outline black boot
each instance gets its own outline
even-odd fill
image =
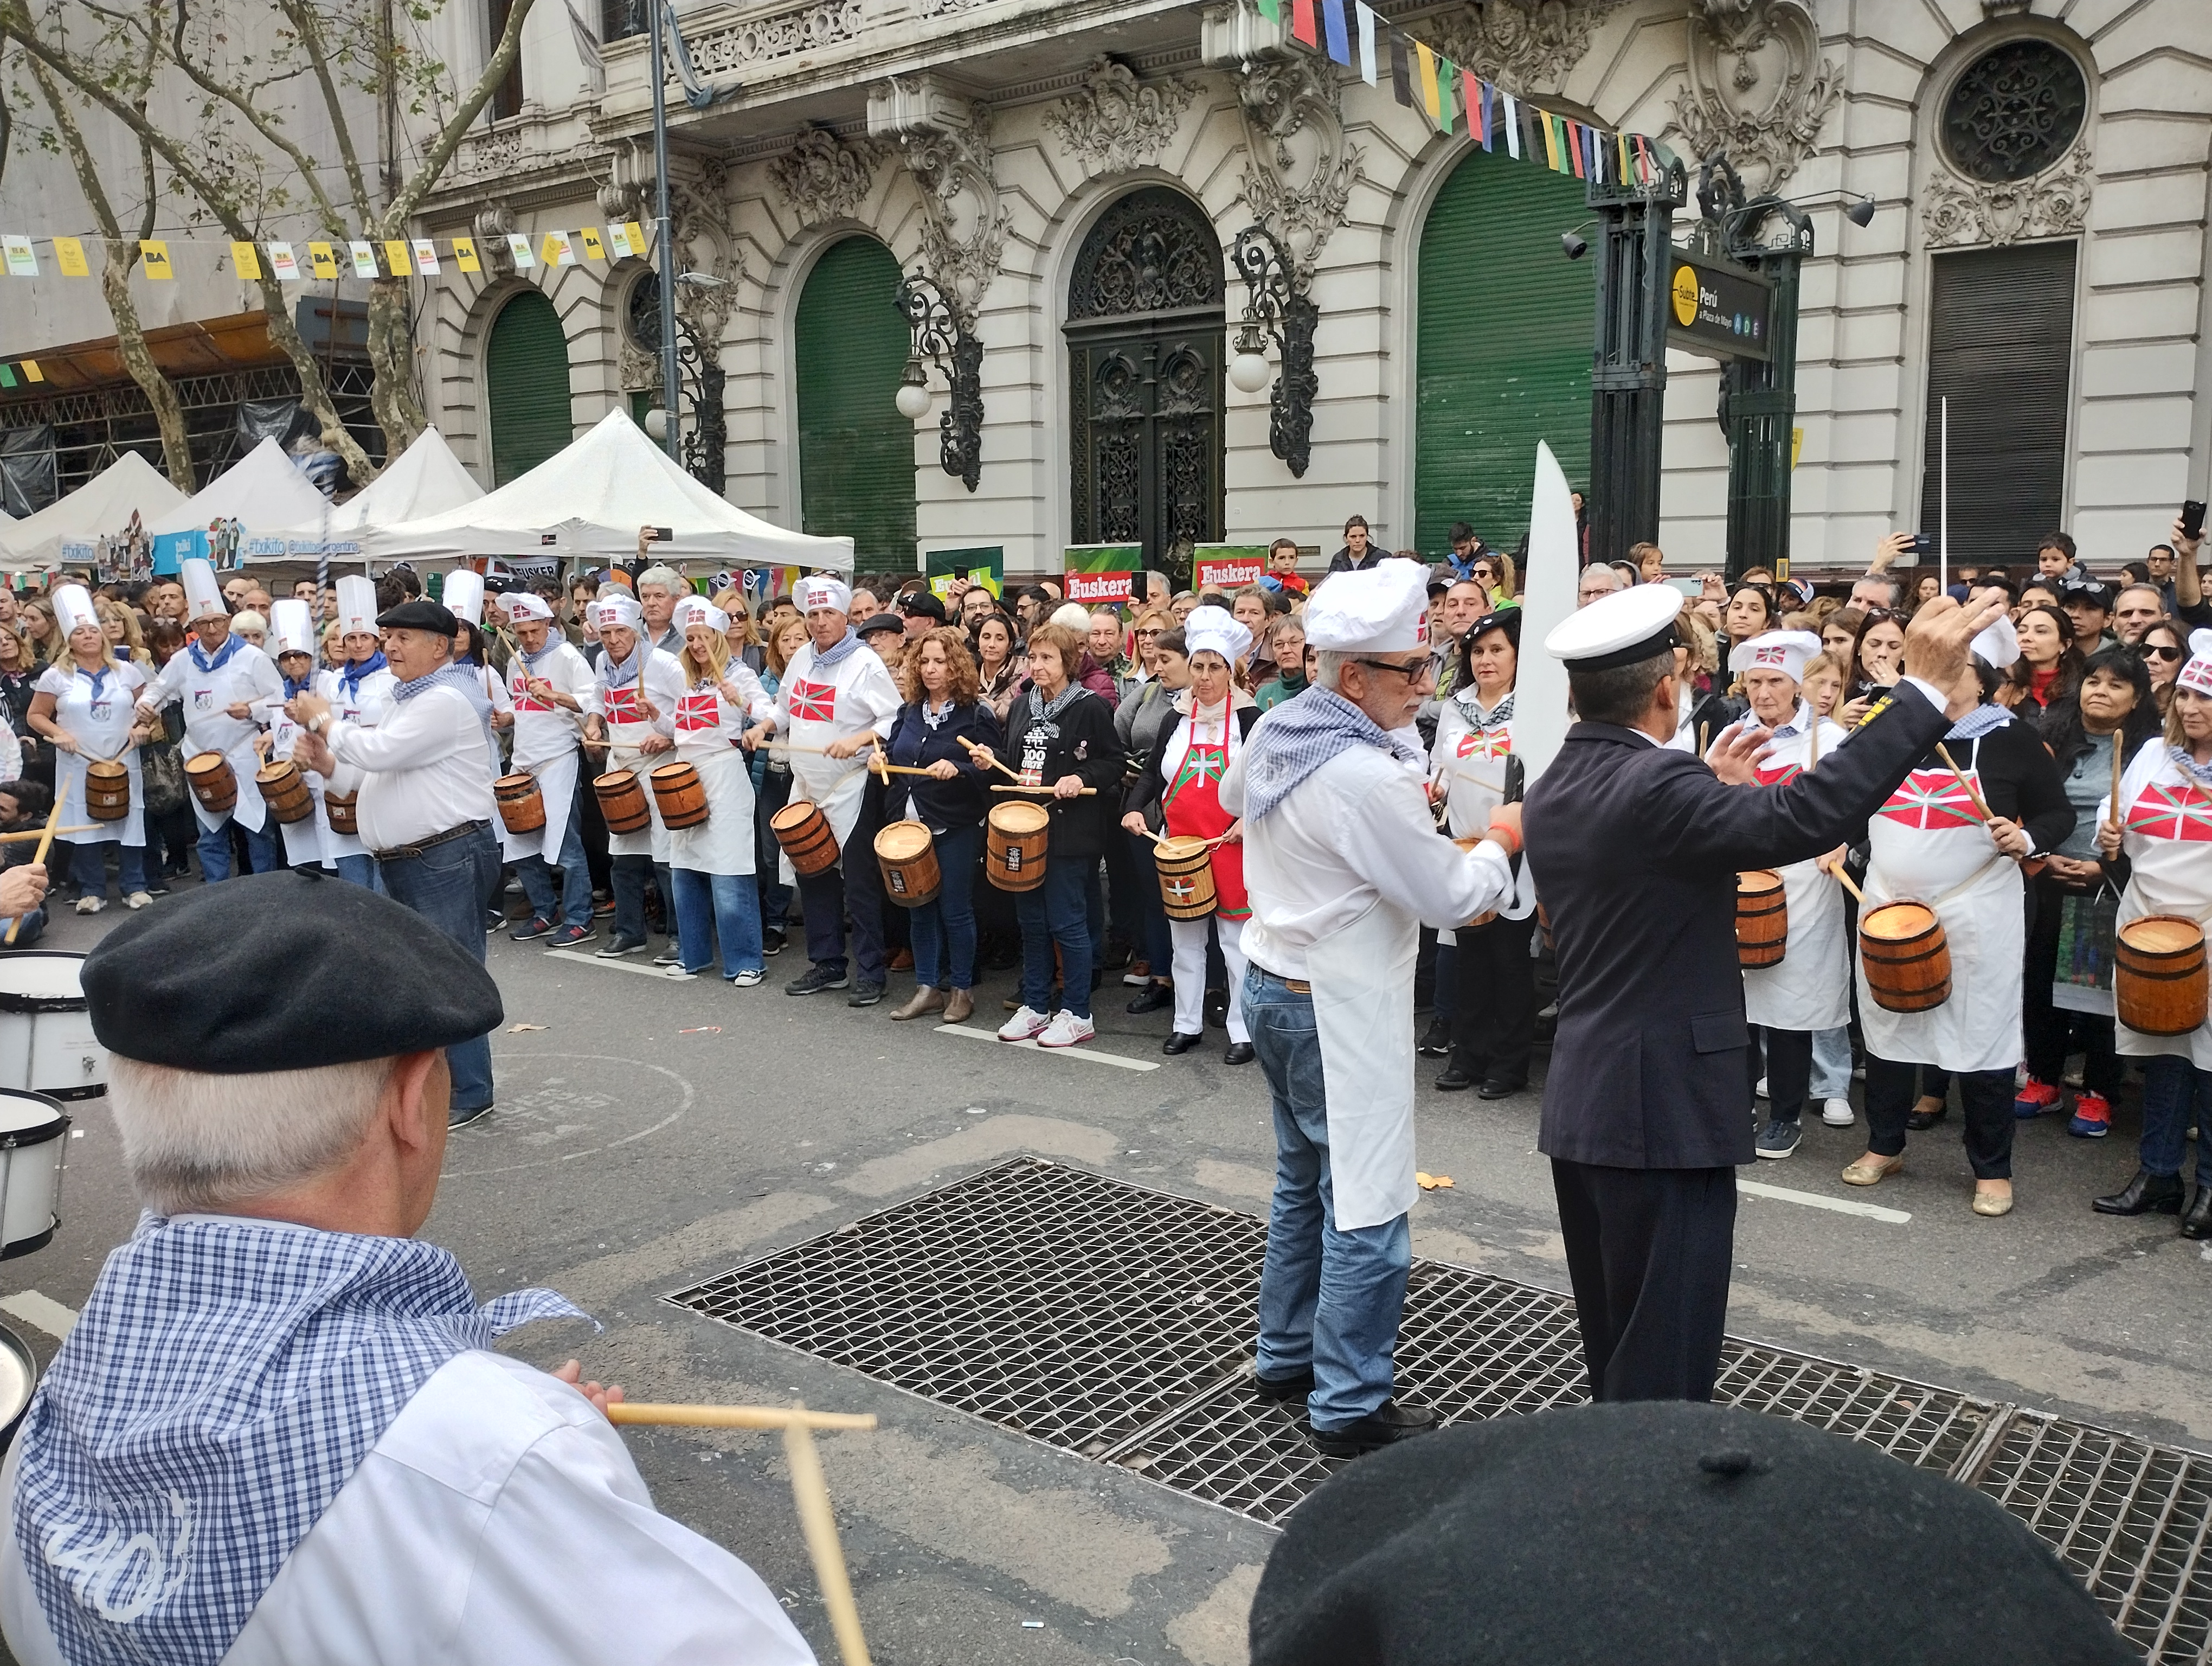
[[[2183,1206],[2184,1189],[2179,1176],[2156,1176],[2142,1168],[2124,1189],[2114,1194],[2093,1199],[2093,1209],[2099,1213],[2123,1216],[2136,1216],[2148,1213],[2178,1213]]]
[[[2180,1227],[2181,1237],[2190,1239],[2204,1239],[2212,1237],[2212,1183],[2200,1178],[2197,1185],[2194,1195]]]

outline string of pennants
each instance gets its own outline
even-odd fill
[[[353,277],[366,279],[441,276],[448,258],[458,272],[474,274],[483,271],[482,240],[469,235],[445,238],[289,241],[228,240],[232,262],[239,278],[257,282],[265,271],[281,283],[337,279],[343,267]],[[506,234],[503,241],[516,269],[572,266],[588,261],[650,256],[649,245],[640,222],[545,232],[535,241],[525,233]],[[27,235],[0,234],[0,256],[10,277],[36,278],[43,275],[35,242],[50,242],[54,264],[64,277],[80,278],[91,276],[85,249],[88,238],[59,235],[37,240]],[[148,239],[137,241],[142,269],[150,281],[174,279],[170,239]],[[34,362],[25,361],[27,380],[42,380]],[[0,366],[0,389],[10,386],[8,367]]]
[[[1367,85],[1378,87],[1386,67],[1399,104],[1422,110],[1442,133],[1455,133],[1462,119],[1473,141],[1492,153],[1502,144],[1511,158],[1544,161],[1553,171],[1584,179],[1649,184],[1673,159],[1662,143],[1642,135],[1610,131],[1541,108],[1496,86],[1388,21],[1363,0],[1255,0],[1261,15],[1279,25],[1287,4],[1292,39],[1346,68],[1356,64]]]

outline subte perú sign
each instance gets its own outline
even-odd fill
[[[1705,254],[1692,255],[1678,248],[1673,251],[1668,319],[1670,344],[1705,356],[1766,361],[1771,357],[1772,289],[1769,280],[1747,267]]]

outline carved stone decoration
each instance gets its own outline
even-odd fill
[[[477,212],[473,220],[473,229],[480,259],[486,275],[499,278],[512,277],[517,270],[507,237],[514,229],[514,217],[504,201],[494,200]]]
[[[2033,178],[2014,183],[1994,184],[1966,179],[1942,167],[1933,169],[1924,196],[1922,215],[1925,240],[1929,247],[1964,246],[2005,246],[2021,240],[2058,236],[2080,232],[2085,224],[2094,180],[2089,149],[2085,140],[2058,166]]]
[[[1083,160],[1097,173],[1124,173],[1153,159],[1172,139],[1198,88],[1192,82],[1176,78],[1142,83],[1129,67],[1102,54],[1092,60],[1085,83],[1044,115],[1044,125],[1058,137],[1066,155]]]
[[[1304,52],[1291,58],[1255,63],[1237,78],[1248,157],[1239,196],[1285,246],[1300,291],[1311,283],[1321,249],[1344,219],[1352,185],[1359,176],[1364,153],[1346,140],[1336,71],[1324,58]]]
[[[766,168],[771,182],[804,228],[854,215],[868,195],[884,152],[883,147],[866,137],[846,141],[827,128],[812,127],[800,132],[789,152],[773,160]]]
[[[724,327],[735,302],[737,285],[744,276],[742,258],[732,225],[726,166],[712,158],[696,158],[681,173],[671,167],[671,199],[674,262],[678,274],[696,273],[711,282],[678,284],[677,312],[702,341],[719,350]]]
[[[1673,104],[1674,120],[1690,151],[1701,155],[1724,149],[1740,171],[1751,194],[1778,191],[1816,147],[1820,128],[1843,94],[1844,66],[1839,61],[1820,58],[1819,27],[1807,0],[1694,0],[1688,15],[1688,85]]]
[[[990,106],[947,93],[926,76],[893,79],[871,92],[868,117],[871,137],[891,139],[921,190],[923,215],[921,234],[922,264],[963,329],[973,334],[984,295],[999,270],[1013,216],[1002,203],[993,166]]]
[[[1480,5],[1467,5],[1458,12],[1425,21],[1421,38],[1459,65],[1520,94],[1557,90],[1587,52],[1595,27],[1627,0],[1484,0]]]
[[[800,4],[774,11],[750,11],[735,21],[693,33],[687,25],[686,41],[701,76],[710,80],[763,62],[819,50],[860,37],[866,26],[863,0],[803,0]]]

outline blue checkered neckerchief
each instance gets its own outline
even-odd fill
[[[1953,726],[1943,738],[1945,742],[1974,740],[2014,721],[2012,714],[2006,708],[1992,702],[1979,705]]]
[[[1329,689],[1310,684],[1304,691],[1274,707],[1260,720],[1245,740],[1244,820],[1249,824],[1264,817],[1332,757],[1354,745],[1374,746],[1404,762],[1419,763],[1419,757],[1400,737],[1384,730],[1357,706]]]
[[[482,671],[471,661],[449,661],[422,677],[397,681],[393,691],[395,700],[403,703],[429,689],[441,686],[452,686],[471,698],[473,703],[489,708],[489,699],[483,691]]]
[[[587,1316],[550,1290],[524,1290],[478,1308],[459,1265],[447,1250],[413,1239],[343,1234],[237,1217],[149,1217],[108,1260],[89,1300],[27,1410],[21,1429],[13,1529],[45,1615],[70,1666],[158,1661],[186,1666],[221,1660],[283,1563],[416,1391],[446,1362],[537,1317]]]

